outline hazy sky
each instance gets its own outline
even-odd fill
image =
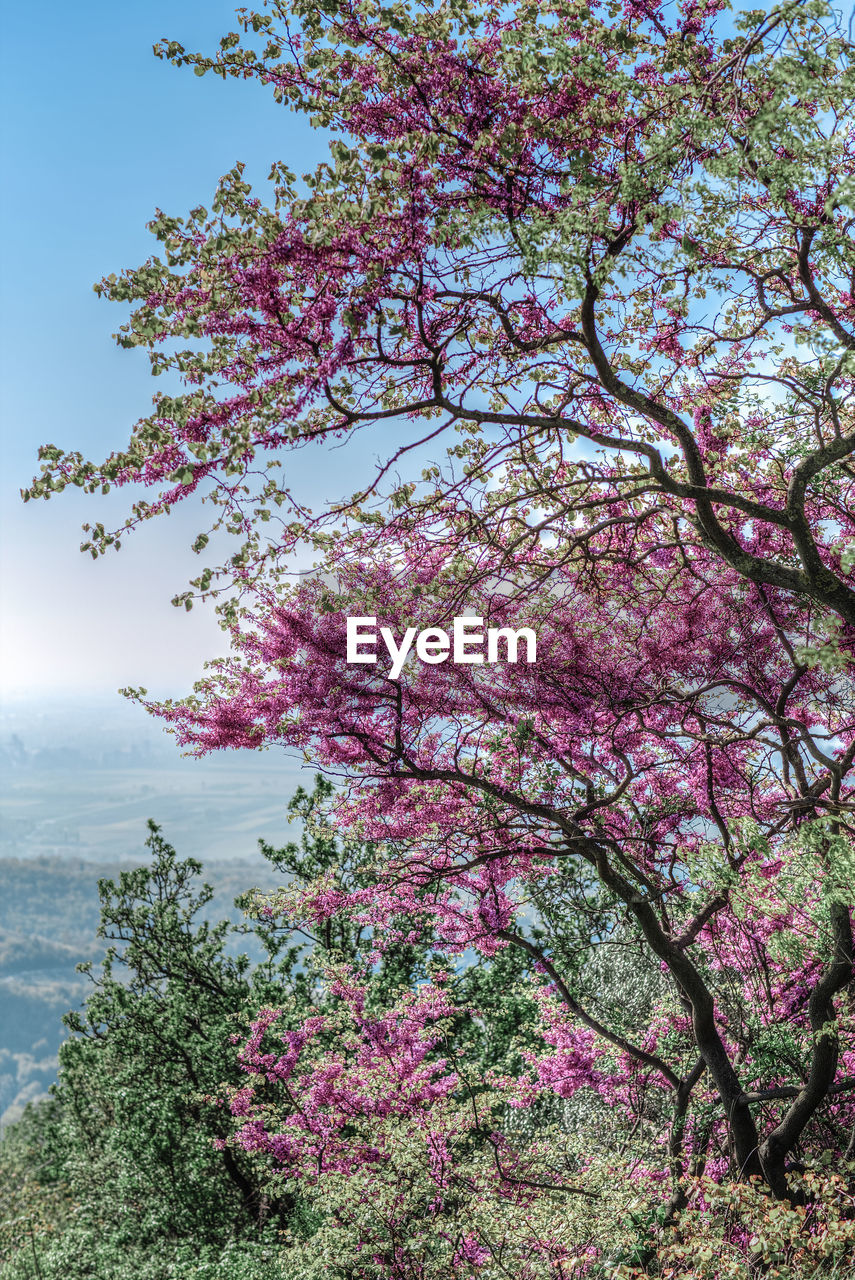
[[[150,48],[161,36],[179,40],[190,50],[212,50],[225,31],[237,29],[233,5],[219,0],[49,0],[37,8],[5,5],[1,114],[3,119],[2,310],[0,389],[2,393],[2,637],[2,687],[7,696],[18,690],[108,693],[123,684],[144,685],[160,695],[185,692],[206,658],[224,647],[213,615],[173,609],[168,600],[200,566],[186,548],[197,522],[182,514],[147,526],[116,555],[96,562],[78,552],[81,522],[108,519],[128,502],[128,491],[105,499],[68,491],[47,503],[22,504],[17,492],[37,470],[36,446],[49,441],[99,458],[126,441],[130,425],[146,412],[155,388],[144,353],[120,351],[110,337],[125,317],[121,307],[96,298],[91,285],[103,275],[142,262],[156,246],[145,225],[157,207],[180,216],[197,203],[208,203],[218,178],[240,158],[253,182],[262,183],[274,158],[303,173],[326,155],[326,145],[303,118],[294,117],[258,85],[198,76],[155,59]]]

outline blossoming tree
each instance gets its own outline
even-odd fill
[[[578,0],[523,0],[511,9],[463,0],[396,4],[292,1],[242,16],[213,58],[164,42],[160,56],[224,77],[255,78],[331,132],[330,160],[302,183],[277,162],[272,208],[253,195],[239,166],[223,178],[210,208],[152,222],[162,254],[98,288],[133,307],[119,342],[148,349],[153,370],[184,381],[136,425],[129,445],[98,464],[48,445],[30,497],[64,488],[142,485],[125,530],[198,494],[214,509],[196,551],[227,529],[239,542],[224,567],[206,567],[177,604],[219,593],[235,647],[185,703],[158,708],[197,751],[282,743],[309,751],[343,779],[339,819],[389,851],[372,888],[349,891],[326,879],[287,903],[290,913],[316,923],[343,911],[382,934],[427,931],[450,956],[518,948],[546,982],[542,1044],[527,1076],[506,1085],[517,1100],[587,1088],[669,1125],[664,1165],[678,1182],[688,1172],[758,1178],[786,1200],[789,1165],[823,1146],[851,1154],[855,1073],[851,996],[853,975],[851,814],[855,729],[852,698],[855,309],[853,46],[823,3],[797,1],[732,17],[720,1],[588,4]],[[370,614],[395,632],[441,625],[465,609],[493,625],[536,630],[539,660],[530,666],[408,662],[398,679],[346,660],[345,617]],[[380,460],[357,488],[317,515],[279,473],[288,452],[353,442]],[[591,958],[613,946],[651,970],[649,1004],[625,1008]],[[290,1080],[314,1027],[279,1060],[260,1051],[267,1017],[247,1051],[247,1064]],[[453,1079],[397,1058],[401,1110],[420,1084],[446,1095]],[[287,1158],[296,1147],[252,1117],[251,1092],[240,1102],[249,1140]],[[413,1055],[409,1021],[445,999],[426,995],[395,1023],[388,1044]],[[289,587],[287,576],[306,547],[314,548],[318,572]],[[83,547],[97,556],[121,536],[97,524]]]

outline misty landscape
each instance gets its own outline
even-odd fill
[[[96,937],[99,918],[98,880],[147,861],[147,820],[153,819],[181,858],[194,857],[204,864],[204,878],[215,888],[211,917],[241,919],[233,898],[255,885],[270,887],[276,876],[257,848],[260,837],[277,846],[294,837],[284,809],[298,783],[312,774],[274,752],[195,760],[182,757],[174,741],[141,710],[127,706],[118,697],[112,702],[76,702],[44,708],[25,701],[7,702],[0,717],[0,1125],[17,1119],[26,1103],[44,1095],[55,1078],[58,1047],[66,1035],[61,1016],[80,1006],[91,980],[75,970],[79,962],[98,961],[107,945]]]

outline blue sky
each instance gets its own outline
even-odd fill
[[[0,668],[5,696],[27,691],[108,694],[122,684],[144,684],[161,695],[184,692],[207,658],[224,647],[214,616],[197,609],[188,615],[168,603],[199,562],[186,550],[196,524],[185,515],[148,526],[116,555],[96,563],[79,553],[80,523],[123,510],[127,495],[101,499],[67,491],[50,502],[22,504],[17,492],[37,471],[36,447],[48,441],[100,457],[125,441],[131,423],[146,411],[154,388],[143,353],[120,351],[110,337],[124,318],[120,307],[97,298],[91,287],[101,276],[144,261],[155,245],[145,226],[156,206],[180,215],[195,204],[208,202],[218,177],[240,159],[253,183],[262,183],[274,158],[303,173],[327,155],[325,141],[302,119],[277,106],[261,85],[196,76],[155,59],[150,47],[162,37],[179,40],[190,50],[213,50],[220,36],[237,28],[233,5],[219,0],[90,0],[78,5],[49,0],[35,10],[6,4],[2,61],[3,244],[0,392],[2,396],[2,523]]]

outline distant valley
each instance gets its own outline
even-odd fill
[[[44,1094],[56,1076],[56,1053],[65,1033],[60,1018],[83,1000],[90,980],[75,971],[78,962],[99,959],[106,945],[96,937],[99,915],[97,880],[144,861],[148,818],[155,820],[180,857],[195,857],[204,864],[204,877],[215,889],[210,918],[238,917],[233,898],[254,885],[271,887],[276,875],[257,850],[259,837],[277,846],[295,837],[284,810],[298,783],[311,784],[312,773],[281,757],[234,754],[203,761],[184,759],[157,726],[117,700],[117,707],[74,704],[46,709],[24,704],[8,705],[0,716],[0,1125],[16,1117],[26,1102]]]

